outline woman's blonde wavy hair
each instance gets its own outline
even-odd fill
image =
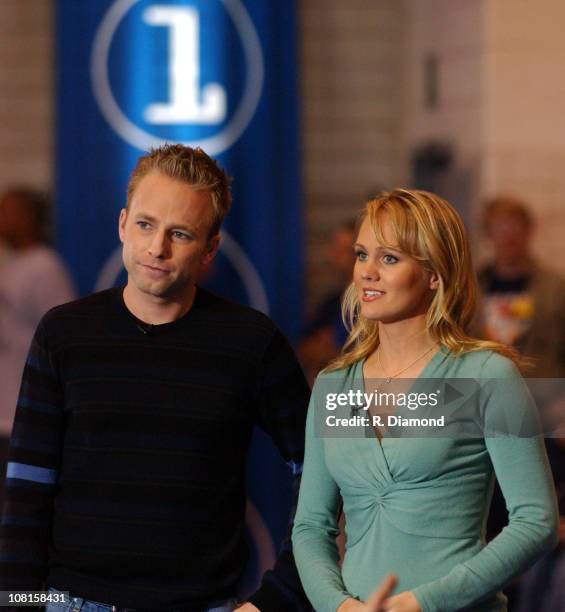
[[[435,273],[439,283],[428,309],[426,319],[426,328],[432,339],[456,355],[487,349],[492,350],[511,359],[519,366],[526,364],[514,349],[495,342],[480,340],[471,336],[467,331],[475,315],[479,293],[466,232],[462,221],[455,209],[445,200],[429,192],[403,189],[395,189],[367,202],[365,209],[360,217],[359,224],[368,219],[379,242],[384,246],[397,248],[419,262],[425,270]],[[360,304],[355,286],[352,282],[345,291],[342,302],[342,316],[349,334],[340,355],[326,367],[326,372],[346,368],[374,352],[379,345],[378,321],[367,319],[360,314]],[[387,243],[383,236],[383,223],[386,218],[392,231],[393,244]]]

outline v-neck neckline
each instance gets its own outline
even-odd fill
[[[434,371],[441,362],[448,357],[450,350],[441,345],[439,347],[417,377],[413,379],[413,382],[408,391],[409,393],[418,381],[428,378],[430,373]],[[354,373],[353,380],[357,380],[360,379],[362,391],[366,392],[364,369],[364,367],[367,357],[365,357],[356,363],[356,370]],[[383,441],[387,439],[383,434],[380,438],[374,430],[373,431],[375,441],[382,454],[386,464],[388,464],[383,448]]]
[[[441,356],[446,357],[449,352],[450,351],[443,346],[441,344],[438,349],[432,354],[432,356],[418,375],[417,377],[411,377],[411,381],[412,380],[416,381],[428,374],[427,370],[436,362],[438,357]],[[365,388],[365,380],[364,367],[368,358],[368,356],[360,360],[357,364],[360,369],[361,373],[361,377],[363,382],[363,388]],[[389,380],[394,380],[394,377],[390,377]],[[403,378],[399,378],[400,381]]]

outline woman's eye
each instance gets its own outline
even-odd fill
[[[360,261],[364,262],[367,258],[367,254],[365,252],[361,251],[356,251],[355,254],[356,258]]]
[[[387,264],[392,264],[397,262],[398,260],[398,258],[393,255],[389,254],[385,254],[383,257],[383,262]]]

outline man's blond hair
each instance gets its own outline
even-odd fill
[[[157,171],[162,173],[169,177],[183,182],[198,190],[209,190],[212,205],[214,214],[209,236],[215,236],[219,231],[222,223],[231,206],[230,178],[214,159],[210,158],[201,148],[193,148],[179,144],[169,144],[153,149],[139,158],[136,165],[131,174],[127,189],[126,209],[128,209],[139,182],[150,172]]]

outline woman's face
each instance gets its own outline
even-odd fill
[[[436,276],[425,270],[417,261],[395,248],[387,248],[379,243],[368,219],[362,222],[355,246],[356,259],[353,275],[359,301],[361,305],[361,314],[368,319],[389,323],[425,314],[438,283]],[[389,223],[386,219],[382,227],[384,240],[389,244],[394,244]]]

